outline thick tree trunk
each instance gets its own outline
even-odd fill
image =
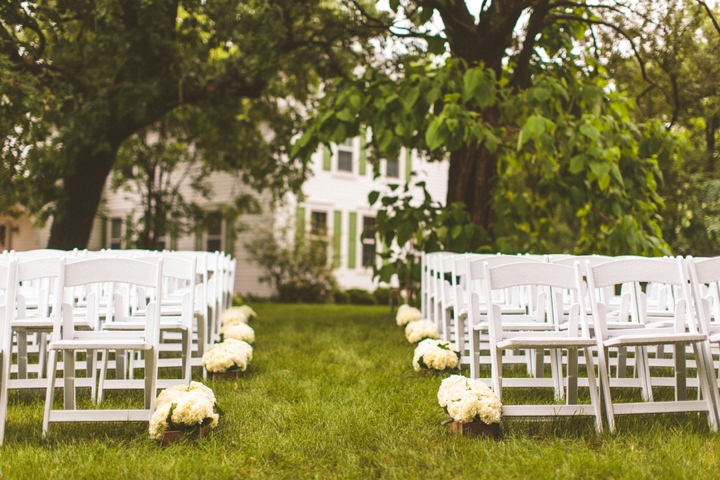
[[[714,115],[706,120],[706,158],[705,171],[712,174],[715,170],[714,160],[715,154],[715,136],[717,131],[720,126],[720,117]]]
[[[63,196],[58,205],[57,211],[52,224],[48,248],[68,250],[75,248],[86,248],[88,243],[93,223],[105,183],[115,161],[117,153],[117,149],[104,150],[99,152],[93,152],[95,145],[84,147],[78,151],[77,157],[72,163],[75,167],[66,173],[64,180]]]
[[[464,146],[460,149],[451,153],[447,197],[447,204],[461,201],[465,204],[473,222],[485,228],[492,237],[490,229],[494,219],[494,215],[492,207],[492,191],[494,187],[497,173],[497,155],[491,153],[483,147],[479,148],[472,144]]]

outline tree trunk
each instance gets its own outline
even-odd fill
[[[492,207],[492,192],[495,185],[497,170],[497,154],[493,154],[483,147],[478,148],[473,144],[469,144],[451,153],[447,197],[447,205],[456,202],[464,202],[473,222],[485,228],[492,239],[490,228],[494,219],[494,213]]]
[[[64,177],[63,195],[57,207],[51,229],[48,248],[67,250],[87,247],[95,216],[107,178],[115,161],[117,153],[117,148],[112,148],[108,150],[94,151],[97,146],[91,145],[80,149],[71,163],[74,167]]]
[[[705,171],[712,174],[715,170],[714,162],[715,150],[715,135],[720,125],[720,117],[714,115],[706,120],[706,158]]]

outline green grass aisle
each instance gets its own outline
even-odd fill
[[[256,349],[250,369],[239,381],[210,382],[224,411],[219,427],[203,439],[162,448],[148,437],[144,424],[54,425],[50,439],[41,440],[43,395],[25,392],[11,394],[5,446],[0,449],[0,473],[3,478],[59,477],[68,478],[381,478],[717,478],[720,467],[720,435],[709,433],[704,418],[688,415],[619,419],[619,433],[597,440],[590,421],[569,418],[554,422],[510,423],[501,442],[455,436],[438,423],[445,417],[435,398],[442,376],[422,377],[411,369],[412,349],[384,307],[253,304],[259,318],[252,325],[256,332]],[[110,397],[107,407],[137,399],[132,394]]]

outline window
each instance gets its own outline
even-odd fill
[[[110,230],[109,249],[121,249],[123,236],[122,235],[122,218],[115,217],[110,219],[111,226]]]
[[[342,171],[353,172],[353,154],[352,139],[349,139],[342,144],[338,146],[337,152],[338,160],[338,171]]]
[[[207,228],[206,251],[213,252],[222,250],[222,215],[220,211],[214,211],[209,214],[207,220]]]
[[[327,234],[327,213],[325,212],[311,211],[311,235],[326,236]]]
[[[376,242],[376,223],[374,217],[363,217],[362,251],[362,265],[366,267],[374,265],[375,260]]]
[[[399,158],[392,160],[386,160],[386,176],[393,178],[399,178]]]

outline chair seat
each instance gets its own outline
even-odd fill
[[[48,345],[48,350],[153,350],[153,344],[140,340],[129,339],[125,340],[120,339],[116,340],[109,339],[87,340],[63,340],[52,342]]]
[[[665,334],[657,333],[658,334],[637,335],[622,335],[608,339],[602,344],[607,347],[620,346],[638,346],[649,345],[672,344],[681,344],[707,341],[707,335],[703,334],[685,333],[675,333],[669,332]]]
[[[53,328],[53,320],[48,318],[30,318],[28,319],[23,319],[13,320],[11,323],[12,329],[16,331],[41,332],[50,332]],[[75,320],[74,325],[76,329],[85,330],[91,330],[93,329],[90,323],[86,320]]]
[[[497,343],[497,349],[528,348],[571,348],[575,347],[579,348],[596,346],[596,341],[588,338],[576,338],[552,336],[544,337],[527,336],[529,337],[518,337],[506,339]]]

